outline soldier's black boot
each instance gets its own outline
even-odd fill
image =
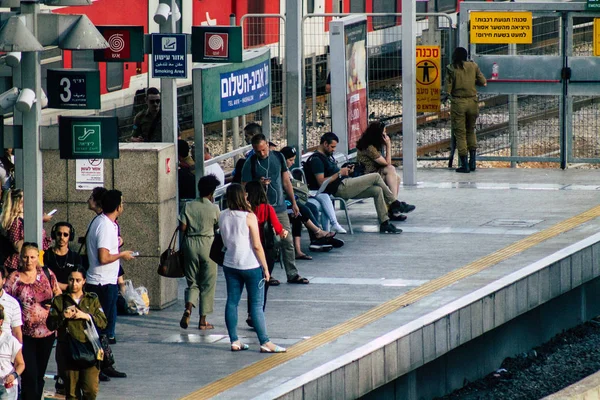
[[[455,169],[456,172],[463,173],[469,173],[470,171],[468,159],[468,156],[459,156],[460,162],[460,168]]]
[[[472,149],[474,150],[469,150],[470,159],[469,160],[469,167],[470,171],[475,171],[476,169],[476,150]]]

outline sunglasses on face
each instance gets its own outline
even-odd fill
[[[55,234],[59,237],[68,237],[70,234],[66,232],[58,232]]]

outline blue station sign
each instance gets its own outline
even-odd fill
[[[221,96],[220,94],[221,108],[221,112],[227,112],[254,105],[270,97],[270,65],[269,60],[258,63],[250,67],[220,74]]]
[[[187,46],[185,34],[152,34],[152,78],[187,78]]]

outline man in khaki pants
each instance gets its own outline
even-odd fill
[[[393,225],[390,221],[402,221],[407,218],[401,213],[408,213],[415,209],[415,206],[397,200],[378,173],[373,173],[353,178],[348,178],[353,169],[348,167],[339,168],[332,156],[340,139],[334,133],[328,132],[321,136],[319,147],[307,161],[304,166],[307,183],[311,190],[318,190],[327,178],[331,178],[324,192],[347,199],[354,198],[373,198],[380,225],[380,233],[401,233],[402,230]]]

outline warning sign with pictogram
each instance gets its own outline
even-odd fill
[[[440,108],[441,69],[441,52],[439,46],[416,46],[416,84],[417,112],[439,112]]]
[[[228,63],[239,63],[243,61],[242,50],[242,32],[240,26],[192,26],[192,44],[191,49],[193,62]]]
[[[205,57],[211,57],[228,58],[228,33],[213,33],[205,32],[205,44],[204,53]]]
[[[107,41],[110,47],[104,49],[94,50],[94,61],[109,62],[139,62],[144,61],[144,54],[143,50],[144,46],[144,26],[96,26]]]

